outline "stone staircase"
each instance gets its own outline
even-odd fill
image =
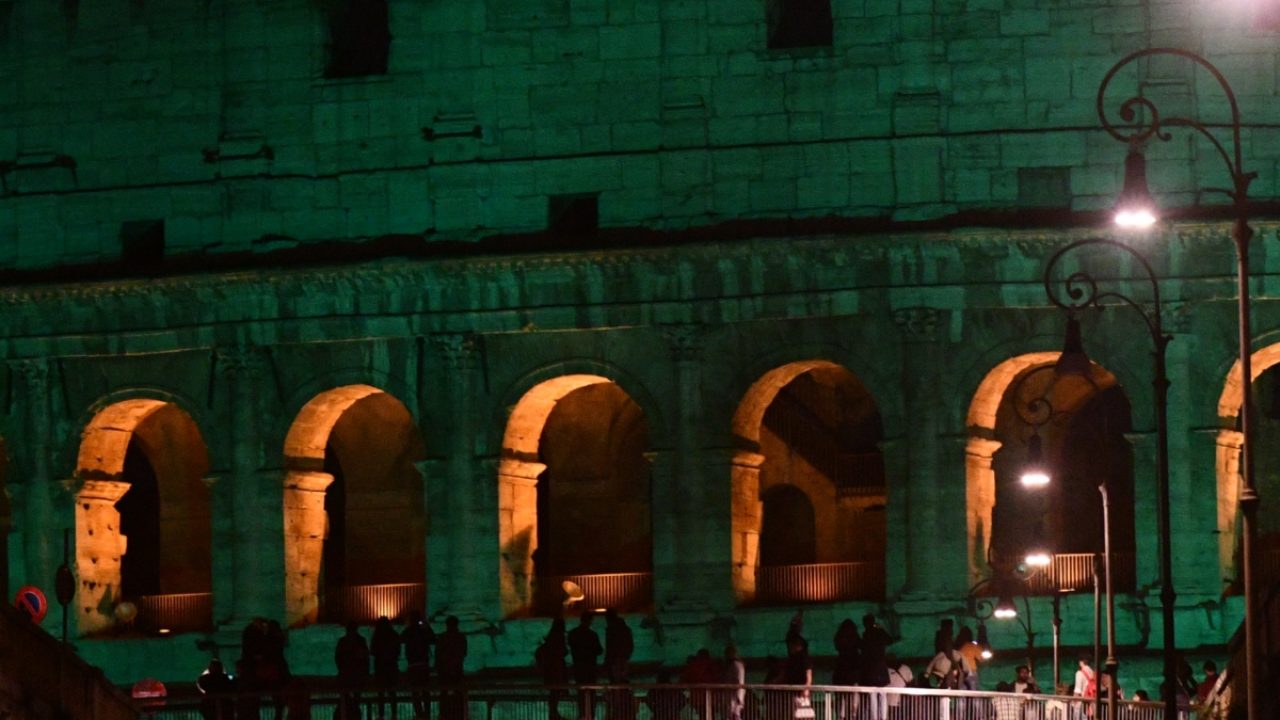
[[[8,605],[0,605],[0,719],[9,720],[136,720],[138,712],[126,695],[108,682],[102,672],[79,658],[74,652]]]

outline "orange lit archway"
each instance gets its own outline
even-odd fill
[[[208,593],[211,586],[211,527],[208,489],[203,481],[208,469],[208,451],[194,420],[175,404],[157,399],[137,398],[114,403],[96,413],[83,432],[77,460],[76,529],[76,562],[80,586],[77,595],[79,631],[88,634],[113,626],[115,605],[125,598],[137,602],[140,594],[185,595]],[[137,536],[132,558],[129,553],[129,535]]]
[[[998,438],[997,429],[1002,410],[1009,407],[1011,392],[1018,389],[1023,378],[1030,380],[1036,369],[1054,365],[1060,352],[1035,352],[1007,359],[988,372],[975,392],[967,414],[966,477],[967,555],[970,583],[976,582],[989,575],[988,562],[991,551],[994,512],[997,499],[996,471],[993,462],[1004,443]],[[1050,374],[1038,390],[1050,393],[1048,400],[1055,412],[1065,416],[1104,391],[1116,386],[1115,376],[1093,363],[1091,378],[1054,380]]]
[[[613,587],[596,595],[587,587],[588,598],[609,598],[623,610],[636,610],[651,600],[647,580],[652,561],[647,421],[641,407],[613,380],[599,375],[576,374],[547,379],[526,392],[515,405],[505,427],[498,476],[501,598],[505,615],[546,610],[560,601],[558,580],[568,576],[635,584],[632,588]],[[537,588],[538,577],[546,587]]]
[[[425,454],[422,440],[407,408],[398,399],[373,386],[360,384],[333,388],[312,398],[298,413],[285,439],[284,522],[286,619],[291,627],[318,621],[327,590],[382,588],[382,593],[333,593],[332,620],[363,620],[383,614],[393,617],[425,601],[425,508],[422,482],[415,465]]]
[[[1233,567],[1239,543],[1239,499],[1243,481],[1241,475],[1240,458],[1243,436],[1238,427],[1244,389],[1240,363],[1237,358],[1228,371],[1217,406],[1217,414],[1222,426],[1217,435],[1215,468],[1217,483],[1217,526],[1219,541],[1219,564],[1224,572]],[[1252,356],[1250,384],[1256,383],[1265,374],[1280,363],[1280,342],[1255,351]],[[1259,421],[1253,431],[1255,439],[1255,465],[1259,462],[1258,439],[1259,432],[1268,422],[1260,413],[1254,412]],[[1259,539],[1264,544],[1275,543],[1273,539],[1264,536]],[[1260,476],[1255,469],[1255,483]]]
[[[746,392],[735,413],[732,426],[736,446],[731,468],[733,584],[739,603],[783,601],[787,602],[844,600],[884,597],[885,503],[884,469],[879,447],[883,432],[876,402],[855,375],[842,366],[826,360],[804,360],[778,367],[762,375]],[[811,507],[813,527],[804,532],[772,533],[771,547],[761,549],[762,530],[770,523],[764,502],[765,495],[792,499],[772,509],[785,515],[786,508]],[[788,575],[766,567],[771,558],[807,558],[816,565],[789,566]],[[759,586],[762,577],[784,579],[798,573],[815,574],[803,582],[794,579],[776,588]],[[776,491],[790,485],[796,492],[783,496]],[[784,517],[772,521],[790,523]]]

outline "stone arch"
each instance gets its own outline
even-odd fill
[[[1239,427],[1239,415],[1243,400],[1244,388],[1240,361],[1235,359],[1226,375],[1217,405],[1217,413],[1221,426],[1218,432],[1216,446],[1215,471],[1217,483],[1217,527],[1219,535],[1219,565],[1224,571],[1235,566],[1235,560],[1241,538],[1239,534],[1239,499],[1243,484],[1240,464],[1243,435]],[[1251,360],[1251,387],[1280,363],[1280,341],[1254,351]],[[1255,466],[1268,460],[1258,451],[1264,445],[1258,442],[1258,438],[1270,424],[1261,412],[1255,407],[1254,454]],[[1275,538],[1279,533],[1263,526],[1259,534],[1260,545],[1274,547],[1279,544]],[[1255,483],[1262,476],[1255,467]],[[1263,488],[1260,496],[1269,497]],[[1260,519],[1265,519],[1263,514],[1259,514]]]
[[[506,615],[524,613],[556,600],[556,586],[538,595],[537,579],[570,575],[648,571],[652,564],[648,421],[643,408],[616,382],[599,374],[571,374],[546,379],[526,391],[512,409],[504,430],[498,474],[500,570],[502,605]],[[595,543],[611,543],[607,551],[579,541],[592,534],[587,527],[592,523],[608,522],[610,530],[595,532]],[[590,504],[607,505],[612,512],[587,511]],[[574,546],[593,547],[592,553],[573,553]]]
[[[1091,378],[1057,377],[1050,369],[1060,356],[1059,352],[1033,352],[1004,360],[989,371],[979,385],[970,403],[967,415],[966,478],[967,550],[970,581],[976,582],[989,574],[988,561],[992,557],[998,493],[997,467],[1003,454],[1006,468],[1021,464],[1026,448],[1008,448],[1004,439],[1015,426],[1025,430],[1026,421],[1015,414],[1015,401],[1026,407],[1029,400],[1046,394],[1059,421],[1070,421],[1077,412],[1108,413],[1119,418],[1109,430],[1111,441],[1120,438],[1129,459],[1123,485],[1113,492],[1113,502],[1119,494],[1124,515],[1112,514],[1113,532],[1118,526],[1128,545],[1132,546],[1132,457],[1126,441],[1130,420],[1128,404],[1113,374],[1095,363]],[[1078,422],[1059,430],[1047,425],[1040,428],[1038,433],[1079,434],[1089,429]],[[1045,439],[1047,457],[1061,450],[1050,448],[1051,442]],[[1019,400],[1010,399],[1015,390],[1023,397]]]
[[[577,358],[546,365],[524,374],[505,388],[491,409],[488,426],[483,439],[485,451],[489,451],[496,440],[502,440],[503,446],[492,451],[495,455],[502,455],[513,413],[532,389],[546,382],[568,377],[583,376],[599,377],[617,385],[644,410],[652,445],[659,451],[671,447],[670,432],[662,412],[663,406],[645,384],[634,374],[616,365],[588,359]]]
[[[734,591],[740,604],[757,600],[757,572],[761,562],[759,540],[764,521],[762,494],[775,484],[799,484],[817,510],[817,562],[843,562],[854,556],[882,567],[886,532],[884,470],[879,448],[884,432],[878,404],[856,375],[842,365],[821,358],[794,361],[765,372],[744,394],[731,421],[735,445],[731,468],[731,514]],[[808,385],[824,387],[823,396],[840,398],[821,410],[809,404]],[[800,425],[827,428],[827,433],[786,433],[784,429]],[[823,437],[802,444],[798,439],[810,435]]]
[[[426,456],[423,441],[408,409],[399,399],[373,385],[351,384],[320,392],[300,408],[284,439],[284,526],[286,618],[291,627],[319,621],[326,588],[379,585],[425,586],[425,499],[417,464]],[[393,617],[412,608],[400,605],[417,603],[411,592],[373,607],[330,608],[336,620],[339,615],[386,615]]]
[[[168,400],[134,397],[113,402],[95,413],[83,432],[77,456],[76,531],[76,561],[79,583],[77,599],[79,629],[86,634],[102,631],[114,625],[114,606],[123,599],[136,600],[139,595],[201,594],[211,589],[211,526],[209,494],[205,480],[209,465],[207,446],[193,418],[182,408]],[[129,532],[136,536],[134,556],[129,555]],[[129,497],[144,492],[149,498]]]

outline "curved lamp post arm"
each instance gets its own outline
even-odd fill
[[[1232,176],[1234,189],[1233,198],[1238,202],[1244,202],[1249,183],[1257,174],[1244,171],[1242,160],[1241,125],[1238,104],[1234,91],[1220,70],[1206,59],[1196,53],[1178,48],[1161,47],[1144,49],[1131,53],[1120,60],[1108,71],[1100,85],[1096,101],[1097,113],[1102,126],[1113,138],[1131,145],[1143,143],[1152,137],[1168,142],[1172,136],[1163,128],[1170,127],[1184,127],[1194,130],[1209,140],[1223,160]],[[1121,101],[1116,112],[1121,123],[1113,122],[1107,111],[1106,96],[1111,80],[1126,66],[1141,59],[1160,55],[1176,56],[1190,61],[1207,71],[1219,85],[1229,105],[1232,146],[1230,153],[1211,131],[1210,126],[1193,118],[1177,117],[1163,118],[1157,105],[1146,96],[1136,95]],[[1138,110],[1145,111],[1149,118],[1139,119]]]
[[[1090,308],[1105,308],[1109,301],[1116,301],[1132,308],[1141,317],[1158,346],[1162,346],[1172,339],[1164,334],[1161,316],[1161,302],[1159,284],[1153,269],[1145,257],[1128,245],[1107,238],[1088,238],[1072,242],[1055,252],[1046,265],[1043,282],[1048,299],[1057,307],[1071,313]],[[1055,280],[1055,270],[1063,258],[1073,253],[1078,249],[1087,247],[1106,247],[1128,255],[1138,262],[1143,270],[1151,291],[1154,309],[1151,313],[1141,304],[1119,291],[1101,289],[1098,280],[1086,270],[1075,270],[1061,280]]]

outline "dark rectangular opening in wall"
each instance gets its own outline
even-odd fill
[[[10,0],[0,1],[0,42],[6,42],[10,40],[14,3]]]
[[[599,227],[598,194],[570,194],[549,196],[547,231],[554,236],[582,238],[595,236]]]
[[[122,222],[120,233],[121,241],[121,260],[125,266],[141,267],[158,265],[163,261],[165,253],[165,233],[163,220],[140,220]]]
[[[325,73],[326,78],[349,78],[385,74],[387,70],[390,40],[389,21],[387,0],[333,0],[329,5],[329,58]]]
[[[767,0],[766,7],[768,30],[768,48],[775,49],[818,47],[830,47],[833,43],[833,18],[830,0]]]

